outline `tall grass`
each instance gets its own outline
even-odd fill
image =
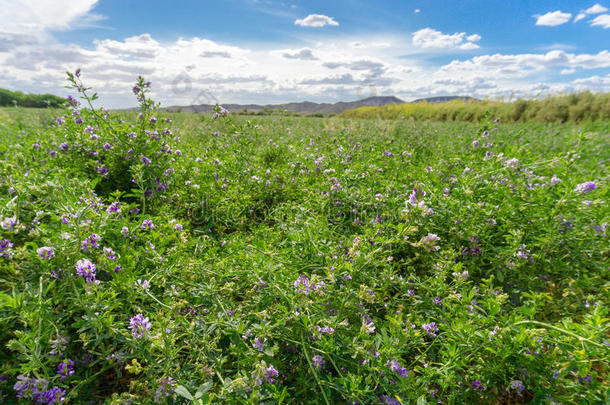
[[[364,107],[343,112],[340,116],[348,118],[377,118],[394,119],[405,118],[420,121],[432,120],[437,121],[459,121],[478,122],[487,118],[498,119],[504,122],[524,122],[528,121],[551,122],[582,122],[606,120],[610,119],[610,93],[592,93],[584,92],[529,100],[519,99],[513,102],[503,102],[487,100],[477,101],[454,100],[449,102],[435,104],[431,103],[407,103],[399,105],[394,104],[374,107]]]

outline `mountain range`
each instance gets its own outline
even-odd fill
[[[331,103],[297,102],[282,104],[259,105],[255,104],[222,104],[223,107],[232,112],[243,112],[254,113],[278,110],[295,112],[301,114],[338,114],[346,110],[367,106],[379,106],[391,104],[402,104],[406,102],[394,96],[374,96],[355,101]],[[211,113],[214,105],[206,104],[199,105],[179,106],[166,107],[167,111],[175,111],[201,113]],[[477,101],[473,98],[468,96],[444,96],[440,97],[423,98],[412,101],[414,103],[422,102],[435,103],[445,102],[457,99],[469,101]]]

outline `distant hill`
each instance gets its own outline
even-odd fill
[[[258,104],[222,104],[222,106],[232,112],[245,112],[253,114],[262,113],[269,113],[281,111],[287,111],[302,114],[320,114],[324,115],[333,114],[340,114],[345,111],[363,107],[371,107],[389,105],[394,104],[398,105],[408,103],[394,96],[374,96],[359,100],[348,102],[326,103],[318,103],[305,101],[282,104],[256,105]],[[179,107],[177,106],[167,107],[166,110],[174,112],[179,111],[183,112],[206,113],[211,113],[215,105],[205,104]],[[478,101],[477,99],[469,96],[439,96],[435,97],[423,98],[415,100],[409,103],[419,103],[423,102],[432,103],[441,103],[459,99],[467,101]]]
[[[437,97],[433,97],[417,99],[411,102],[412,103],[419,103],[423,102],[432,103],[442,103],[451,101],[455,100],[474,101],[479,101],[478,99],[468,96],[439,96]]]
[[[222,104],[222,106],[232,112],[246,111],[252,113],[278,111],[290,111],[302,114],[338,114],[346,110],[367,106],[378,106],[392,104],[402,104],[405,102],[393,96],[376,96],[350,102],[325,103],[303,102],[296,102],[284,104],[265,105],[247,104]],[[176,111],[202,113],[211,113],[214,106],[206,103],[201,105],[194,105],[182,107],[174,106],[165,108],[169,111]]]

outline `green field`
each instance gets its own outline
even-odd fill
[[[63,110],[0,109],[0,376],[2,403],[133,403],[319,403],[336,404],[605,403],[608,399],[610,367],[609,283],[610,123],[566,124],[536,122],[496,124],[493,116],[475,123],[446,123],[372,119],[219,116],[162,113],[154,109],[143,93],[142,116],[74,107]]]

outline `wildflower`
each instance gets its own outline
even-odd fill
[[[586,194],[596,189],[597,187],[596,183],[592,181],[587,181],[576,186],[575,191],[581,194]]]
[[[253,346],[260,352],[263,352],[264,348],[264,343],[268,340],[265,338],[261,339],[257,337],[254,340]]]
[[[10,217],[4,218],[1,223],[0,221],[0,226],[4,229],[10,232],[14,231],[15,226],[20,222],[16,219],[16,216],[12,216],[14,217]]]
[[[485,390],[486,388],[482,383],[480,380],[475,380],[471,385],[473,389],[479,392],[479,393]]]
[[[372,334],[374,333],[376,328],[372,320],[365,317],[363,317],[361,330],[365,332],[365,333]]]
[[[61,143],[59,148],[61,152],[68,152],[69,148],[69,144],[67,143]]]
[[[93,233],[82,241],[81,244],[81,249],[86,252],[87,251],[91,248],[98,248],[101,237],[100,235]]]
[[[510,383],[510,389],[513,390],[517,390],[518,395],[521,396],[523,391],[524,391],[525,387],[522,381],[520,380],[515,380]]]
[[[423,197],[425,197],[426,193],[424,190],[419,190],[421,189],[414,188],[412,193],[410,194],[409,199],[406,203],[408,204],[406,205],[410,205],[413,207],[423,208],[424,204]]]
[[[436,322],[432,322],[427,324],[422,324],[422,328],[428,335],[432,337],[436,337],[436,334],[439,330],[435,323]]]
[[[488,336],[489,340],[493,340],[491,339],[498,333],[499,329],[499,327],[497,326],[492,330],[494,331],[489,332]]]
[[[147,230],[154,229],[155,227],[153,221],[149,219],[145,219],[142,223],[141,225],[141,229]]]
[[[325,364],[325,360],[320,355],[316,355],[312,357],[313,364],[315,368],[319,369]]]
[[[37,402],[49,404],[57,404],[65,402],[65,397],[66,391],[54,385],[54,387],[46,391],[39,397],[38,396]]]
[[[74,374],[74,361],[70,360],[65,360],[59,364],[57,370],[57,374],[61,374],[61,381],[65,380],[68,376],[70,376]]]
[[[134,338],[141,338],[147,335],[148,331],[151,329],[152,325],[148,317],[145,317],[140,313],[131,318],[129,327],[132,331]]]
[[[519,164],[519,160],[516,158],[511,158],[505,162],[506,167],[512,168],[516,168]]]
[[[428,233],[427,235],[420,240],[419,245],[423,247],[429,252],[434,250],[435,251],[441,249],[439,248],[441,247],[436,244],[440,239],[436,234]]]
[[[521,259],[525,260],[529,258],[530,250],[527,250],[525,244],[522,244],[516,254],[517,257]]]
[[[121,208],[120,207],[120,202],[117,201],[112,203],[108,206],[106,212],[109,216],[110,214],[114,213],[118,214],[122,212]]]
[[[96,281],[95,277],[96,267],[90,260],[86,259],[82,259],[78,261],[75,266],[76,268],[77,275],[86,279],[86,283],[91,283]]]
[[[179,231],[179,232],[183,230],[183,225],[179,224],[175,224],[177,225],[174,225],[174,229],[177,231]]]
[[[115,260],[116,259],[116,255],[113,249],[109,247],[104,247],[103,250],[104,253],[107,258],[111,260]]]
[[[129,235],[129,231],[128,227],[124,226],[123,226],[121,230],[121,234],[125,237],[128,237]]]
[[[176,382],[170,377],[164,377],[157,380],[158,387],[155,394],[154,402],[157,403],[163,398],[169,397],[169,396],[174,394],[174,389],[176,386]]]
[[[552,186],[559,184],[561,181],[562,180],[554,175],[551,179],[550,181],[551,185],[554,185]]]
[[[148,158],[146,156],[142,155],[141,158],[142,163],[146,166],[148,166],[150,165],[152,161]]]
[[[145,280],[139,279],[138,279],[135,284],[136,286],[140,287],[146,291],[149,291],[150,289],[150,283],[148,280],[144,279]]]
[[[472,145],[473,148],[475,148],[479,147],[479,142],[478,140],[474,140],[471,145]]]
[[[304,275],[300,274],[298,278],[294,281],[293,285],[296,293],[302,293],[306,295],[308,295],[311,290],[309,279]]]
[[[40,259],[45,260],[51,259],[55,257],[55,253],[53,247],[41,247],[37,249],[38,256],[39,254]]]
[[[278,381],[274,379],[279,375],[278,371],[272,366],[274,365],[268,365],[270,366],[265,369],[265,379],[267,383],[272,384]]]
[[[397,373],[403,378],[408,378],[410,371],[403,367],[401,363],[396,360],[392,360],[388,362],[387,361],[386,365],[391,370]]]

